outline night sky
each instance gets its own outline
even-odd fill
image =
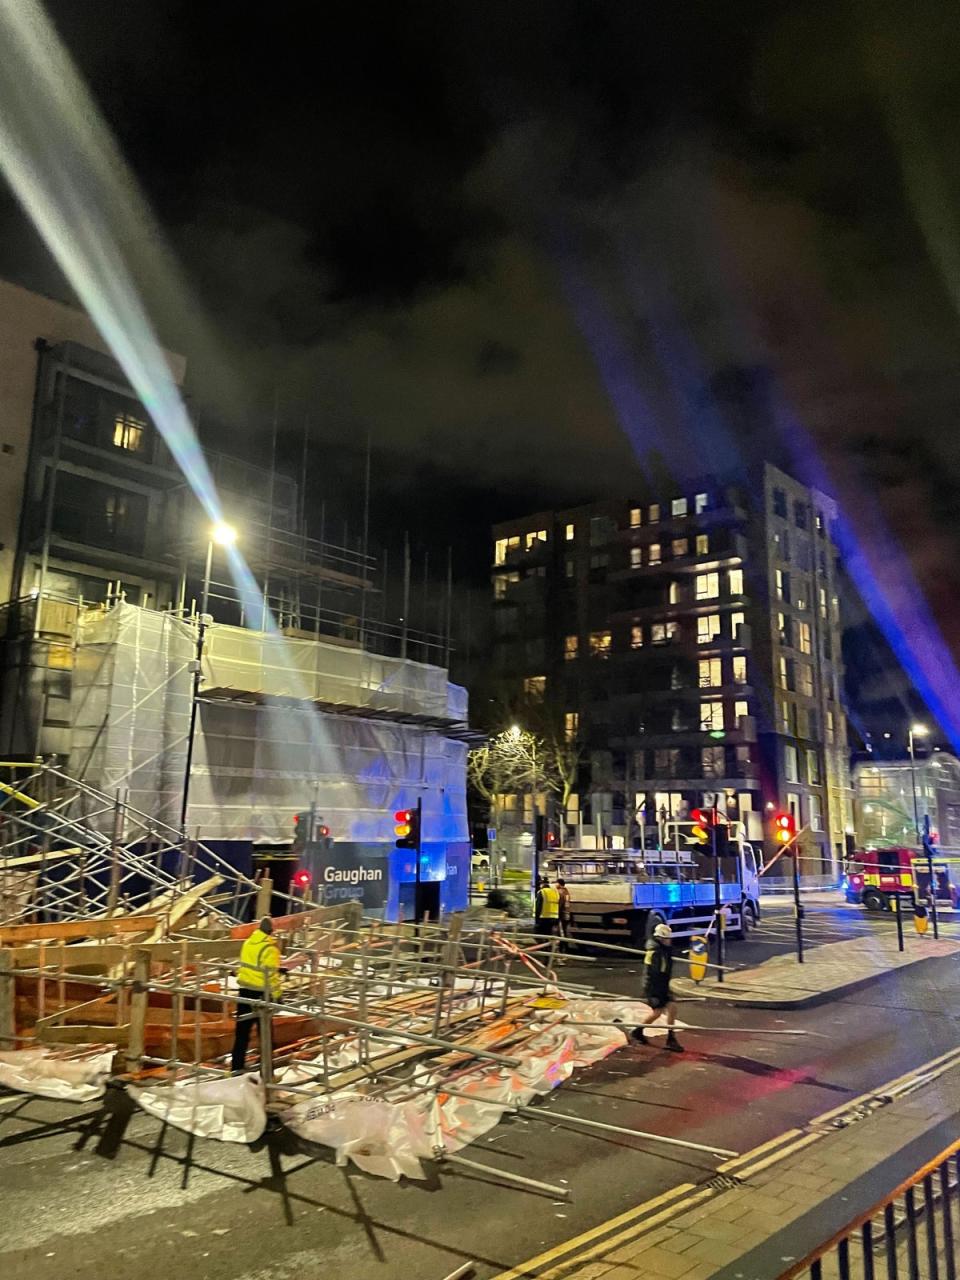
[[[58,0],[47,7],[93,90],[183,269],[184,289],[150,267],[145,245],[142,285],[166,343],[188,354],[190,400],[208,439],[245,433],[265,451],[275,396],[287,455],[297,457],[304,423],[311,434],[312,490],[355,512],[360,440],[372,438],[375,529],[389,541],[405,526],[436,549],[451,539],[462,572],[482,580],[492,519],[630,489],[653,460],[674,470],[735,465],[760,452],[825,483],[864,518],[863,537],[888,527],[909,557],[954,653],[960,652],[958,537],[960,366],[960,8],[931,0],[653,4],[602,0],[443,0],[392,5],[142,0]],[[68,292],[10,199],[0,219],[0,272],[53,294]],[[763,387],[763,413],[732,414],[728,399],[741,388]]]

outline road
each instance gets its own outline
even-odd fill
[[[473,1159],[570,1189],[569,1201],[517,1190],[464,1170],[432,1171],[429,1182],[393,1184],[334,1166],[328,1156],[304,1149],[284,1131],[272,1133],[254,1149],[189,1139],[131,1108],[122,1094],[110,1092],[108,1106],[75,1106],[0,1093],[0,1178],[4,1208],[0,1263],[7,1278],[105,1280],[135,1271],[139,1280],[169,1280],[171,1274],[235,1280],[302,1280],[325,1273],[347,1280],[370,1277],[440,1280],[465,1261],[476,1260],[478,1277],[487,1277],[679,1183],[707,1181],[719,1163],[711,1155],[662,1147],[638,1137],[593,1136],[545,1120],[508,1120],[465,1153]],[[681,1008],[687,1053],[675,1057],[656,1047],[628,1046],[551,1095],[542,1112],[565,1112],[738,1151],[746,1150],[956,1046],[960,1002],[957,961],[905,970],[849,997],[810,1011],[787,1013],[737,1010],[689,1000]],[[811,945],[856,933],[866,940],[893,922],[825,903],[808,920]],[[771,907],[754,939],[731,947],[736,962],[754,962],[791,943],[792,917],[786,905]],[[638,977],[633,959],[569,964],[566,975],[609,991],[634,992]]]

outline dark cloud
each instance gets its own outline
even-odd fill
[[[880,495],[881,514],[901,540],[956,649],[960,649],[955,515],[960,494],[960,225],[955,123],[960,105],[960,16],[954,4],[855,0],[629,5],[616,0],[427,1],[399,7],[281,2],[269,8],[181,0],[57,0],[50,7],[163,225],[191,292],[145,270],[145,286],[167,341],[188,350],[192,394],[204,417],[265,434],[278,388],[282,425],[294,434],[309,422],[321,489],[331,473],[349,483],[358,442],[371,435],[383,526],[421,519],[426,483],[439,531],[448,517],[481,568],[487,519],[548,500],[571,501],[633,484],[633,463],[654,451],[672,468],[735,462],[749,447],[798,466],[803,452],[783,423],[793,419],[839,493]],[[749,421],[728,412],[731,369],[767,370],[779,412]],[[50,277],[43,255],[25,253],[20,222],[8,214],[0,247],[4,270]]]

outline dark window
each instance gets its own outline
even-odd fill
[[[808,510],[806,504],[799,501],[794,501],[794,520],[797,528],[803,529],[807,529],[808,525]]]
[[[58,534],[71,541],[138,554],[143,554],[147,517],[147,499],[145,495],[120,489],[62,470],[57,474],[53,526]]]
[[[773,509],[775,514],[783,518],[787,518],[788,514],[787,505],[787,500],[785,491],[779,488],[774,488],[772,493]]]
[[[613,528],[612,521],[606,516],[595,516],[590,518],[590,546],[602,546],[607,544],[610,540]]]

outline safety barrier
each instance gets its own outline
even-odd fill
[[[888,1280],[958,1280],[957,1250],[960,1245],[960,1141],[957,1141],[872,1207],[779,1276],[779,1280],[796,1280],[808,1276],[812,1280],[877,1280],[884,1275]]]

